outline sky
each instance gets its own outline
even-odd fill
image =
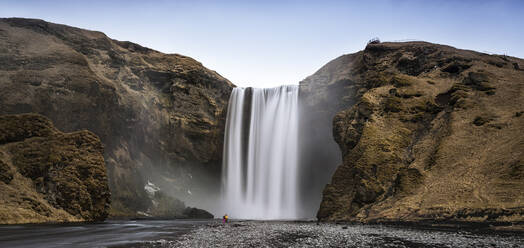
[[[17,17],[34,18],[102,32],[114,39],[131,41],[165,53],[176,53],[192,57],[208,68],[216,71],[238,86],[272,87],[284,84],[295,84],[312,74],[329,61],[341,55],[362,50],[370,39],[376,37],[383,41],[421,40],[488,53],[504,54],[524,58],[524,1],[493,1],[481,0],[445,1],[400,0],[348,1],[296,1],[290,0],[240,1],[196,0],[184,1],[136,0],[116,1],[0,0],[0,17]]]

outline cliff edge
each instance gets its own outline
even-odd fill
[[[0,114],[39,113],[51,119],[58,129],[68,132],[85,129],[98,135],[105,147],[104,153],[112,196],[111,216],[134,216],[141,212],[147,212],[156,207],[145,189],[149,181],[161,189],[165,195],[176,198],[193,205],[198,204],[206,205],[204,201],[218,190],[223,137],[228,98],[233,86],[229,81],[192,58],[177,54],[165,54],[130,42],[113,40],[102,33],[33,19],[13,18],[0,19]]]
[[[342,56],[329,63],[302,83],[304,90],[314,95],[316,90],[327,93],[332,87],[344,92],[337,100],[344,105],[330,109],[337,114],[333,120],[333,135],[341,150],[343,161],[324,190],[321,205],[317,215],[320,220],[335,221],[416,221],[429,220],[496,221],[524,221],[524,107],[524,61],[514,57],[486,54],[423,42],[385,43],[375,42],[367,45],[364,51]],[[318,101],[325,101],[329,99],[327,95],[317,94]]]

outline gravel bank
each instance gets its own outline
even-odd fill
[[[308,222],[268,222],[247,221],[243,222],[234,222],[224,225],[220,223],[215,223],[200,227],[172,242],[159,242],[154,245],[158,247],[524,247],[524,237],[520,234],[503,234],[499,233],[489,234],[478,234],[465,231],[450,231],[426,230],[404,227],[396,227],[376,225],[340,225],[323,223],[319,224]]]

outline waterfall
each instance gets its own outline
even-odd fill
[[[297,219],[298,183],[298,88],[297,84],[272,88],[234,88],[230,97],[226,123],[223,158],[223,187],[224,211],[234,218],[245,219]]]

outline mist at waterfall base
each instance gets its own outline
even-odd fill
[[[235,219],[313,219],[320,204],[322,190],[329,181],[334,170],[340,162],[340,154],[331,134],[331,118],[321,117],[329,121],[321,121],[309,111],[300,106],[299,85],[288,85],[272,88],[234,88],[230,97],[225,132],[222,177],[222,202],[220,209]]]

